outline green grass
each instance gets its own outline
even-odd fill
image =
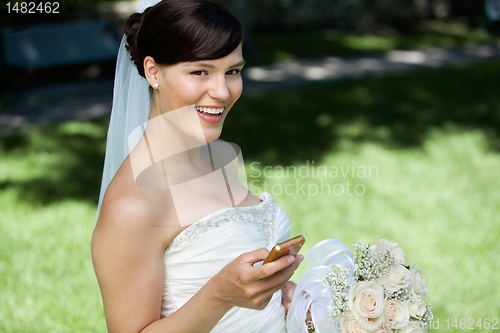
[[[304,253],[323,238],[339,238],[349,247],[358,240],[373,243],[382,237],[399,243],[406,254],[407,262],[419,265],[423,271],[429,291],[427,300],[433,304],[435,317],[440,319],[440,331],[446,331],[445,319],[464,318],[497,318],[500,311],[499,271],[500,197],[498,178],[500,167],[498,132],[500,125],[500,61],[461,67],[408,73],[403,75],[317,85],[299,89],[243,96],[227,119],[222,138],[240,144],[248,167],[248,180],[257,180],[250,189],[259,192],[265,179],[275,188],[267,187],[292,220],[292,235],[302,234],[307,238]],[[0,332],[104,332],[105,324],[100,294],[90,260],[89,253],[102,167],[107,119],[74,121],[26,130],[0,138]],[[339,168],[338,177],[331,173],[322,177],[278,177],[279,167],[312,165]],[[364,189],[363,195],[334,194],[312,195],[316,184],[346,184],[347,181]],[[372,167],[372,176],[348,173],[344,177],[340,169]],[[297,191],[296,184],[304,186],[304,194],[283,195],[278,189],[292,183],[288,190]],[[252,162],[260,162],[260,169],[269,165],[268,178],[258,177]],[[304,262],[294,278],[298,279],[308,266]]]
[[[399,34],[395,33],[383,35],[371,33],[365,33],[345,32],[333,30],[328,30],[298,33],[270,34],[261,34],[254,36],[255,43],[258,49],[262,51],[262,61],[272,61],[289,59],[322,57],[331,56],[340,57],[367,54],[377,52],[382,52],[397,49],[407,50],[422,49],[433,47],[452,48],[467,45],[476,44],[495,43],[498,39],[498,35],[480,36],[477,31],[460,22],[453,22],[447,23],[437,20],[429,22],[425,30],[411,34]]]
[[[90,122],[70,122],[27,131],[1,138],[0,163],[0,227],[2,231],[0,246],[0,332],[104,332],[105,327],[99,290],[90,259],[90,239],[95,218],[95,195],[100,181],[96,176],[102,168],[102,153],[104,146],[106,120]]]
[[[480,130],[434,130],[425,141],[422,148],[393,150],[379,144],[369,143],[356,144],[354,149],[342,149],[315,162],[315,172],[309,162],[309,175],[302,169],[304,177],[294,178],[292,171],[287,178],[275,167],[269,171],[267,191],[271,192],[287,213],[292,221],[292,236],[302,234],[306,239],[304,254],[316,243],[327,238],[338,238],[354,251],[352,244],[359,240],[373,244],[381,237],[399,243],[406,254],[407,264],[416,263],[423,270],[429,292],[427,300],[433,304],[435,317],[440,319],[441,329],[446,318],[497,318],[500,311],[498,284],[500,280],[498,267],[500,263],[498,237],[500,233],[500,195],[497,181],[500,164],[500,155],[489,151],[486,137]],[[304,263],[294,278],[296,282],[309,266]],[[263,182],[255,182],[252,191],[264,190]],[[319,165],[326,166],[329,173],[321,175],[317,173]],[[333,173],[336,168],[348,170],[347,176]],[[346,183],[352,184],[349,196]],[[282,193],[288,183],[288,195]],[[355,167],[354,178],[351,172],[351,167]],[[297,188],[304,185],[302,194]],[[356,185],[359,195],[353,190]],[[371,166],[372,174],[367,172]],[[363,166],[366,173],[361,172]]]

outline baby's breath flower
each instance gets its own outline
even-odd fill
[[[391,291],[385,290],[385,296],[390,300],[397,300],[410,303],[413,302],[418,302],[421,298],[413,292],[404,288],[402,288],[393,293],[389,292]]]
[[[389,273],[389,268],[394,265],[395,259],[388,249],[384,252],[373,253],[371,250],[369,245],[359,241],[352,246],[357,250],[356,263],[356,276],[359,281],[373,281]]]
[[[349,269],[345,268],[341,268],[336,266],[332,266],[330,272],[325,276],[324,283],[328,286],[329,290],[333,297],[333,309],[331,315],[333,319],[339,319],[343,314],[349,310],[348,305],[348,291],[352,285],[348,280]]]

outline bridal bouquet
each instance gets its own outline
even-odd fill
[[[340,240],[328,239],[314,246],[307,254],[307,261],[313,268],[304,274],[298,283],[287,319],[288,332],[305,332],[312,327],[303,324],[307,311],[311,311],[312,323],[318,333],[329,332],[356,333],[361,332],[392,332],[405,333],[426,331],[433,317],[431,305],[424,302],[426,294],[425,279],[420,269],[415,265],[411,267],[405,264],[405,254],[398,244],[382,239],[372,246],[359,242],[353,245],[357,252],[355,256]]]

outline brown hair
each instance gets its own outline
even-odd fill
[[[145,77],[143,63],[146,56],[152,56],[157,64],[172,65],[182,62],[217,59],[221,58],[231,53],[243,40],[243,27],[236,17],[231,13],[229,9],[218,0],[163,0],[154,6],[148,8],[142,13],[134,13],[127,19],[123,30],[127,37],[127,43],[126,47],[141,76]]]

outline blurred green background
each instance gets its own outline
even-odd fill
[[[302,234],[307,239],[302,254],[324,238],[338,238],[350,247],[358,240],[372,244],[382,237],[399,244],[406,254],[407,263],[421,266],[429,290],[427,300],[433,304],[435,320],[439,320],[439,330],[495,332],[475,324],[488,317],[493,324],[500,316],[500,244],[500,193],[498,186],[500,163],[500,63],[499,59],[486,62],[305,86],[299,88],[257,92],[244,95],[232,110],[225,123],[222,139],[238,144],[242,148],[251,190],[256,194],[267,189],[288,214],[292,223],[292,236]],[[104,156],[108,116],[86,120],[75,119],[41,126],[29,126],[0,135],[0,332],[102,332],[106,330],[101,297],[90,259],[90,240],[93,230]],[[252,6],[253,45],[249,46],[249,65],[277,60],[359,55],[395,49],[420,49],[430,47],[447,47],[498,42],[496,23],[488,22],[480,7],[456,1],[453,13],[453,1],[433,1],[428,13],[414,16],[411,26],[374,9],[373,18],[350,11],[355,25],[329,26],[330,22],[303,27],[302,32],[264,29],[286,23],[263,20],[273,8],[270,4],[259,12]],[[313,6],[315,2],[270,1],[291,16],[300,2]],[[279,175],[280,168],[298,169],[309,166],[309,176]],[[312,173],[312,165],[328,167],[328,175]],[[293,279],[297,281],[308,267],[304,261]],[[32,72],[18,80],[28,80],[39,72]],[[4,106],[13,102],[4,95],[1,100]],[[337,178],[331,174],[332,167],[339,170]],[[349,196],[346,183],[353,184]],[[337,185],[337,193],[326,192]],[[460,318],[465,318],[466,327],[460,325]],[[364,167],[367,171],[365,175],[357,173]],[[308,17],[299,22],[315,21]],[[454,319],[458,319],[456,328],[452,326]],[[266,176],[260,173],[267,166]]]

